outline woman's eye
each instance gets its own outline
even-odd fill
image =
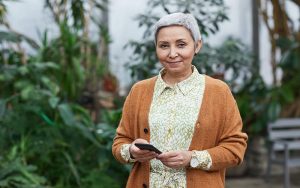
[[[165,44],[162,44],[158,47],[163,48],[167,48],[169,46]]]
[[[179,43],[178,46],[180,48],[182,48],[186,46],[186,44],[184,43]]]

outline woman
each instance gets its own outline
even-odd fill
[[[134,163],[126,187],[183,187],[220,188],[225,186],[225,169],[240,164],[243,158],[246,147],[247,135],[241,132],[242,128],[242,121],[235,101],[228,86],[221,81],[199,73],[192,63],[193,58],[200,50],[202,45],[199,27],[195,19],[191,14],[175,13],[162,17],[155,25],[155,36],[156,54],[163,67],[158,76],[136,83],[132,88],[124,103],[122,118],[118,127],[112,148],[113,154],[117,160],[123,163]],[[163,154],[158,154],[152,151],[139,149],[134,143],[150,143],[160,150]]]

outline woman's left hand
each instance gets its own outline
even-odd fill
[[[159,160],[165,165],[168,167],[177,169],[180,168],[184,168],[188,166],[190,162],[192,154],[192,151],[169,151],[171,152],[166,152],[159,155],[157,158]]]

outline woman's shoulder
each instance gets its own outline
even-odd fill
[[[205,75],[205,87],[213,91],[219,91],[230,90],[230,89],[226,82],[222,81],[222,80],[211,77],[212,76]]]
[[[145,89],[154,87],[155,83],[157,79],[157,76],[155,76],[153,77],[139,81],[134,84],[133,83],[132,90],[143,90]]]

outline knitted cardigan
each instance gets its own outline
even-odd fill
[[[195,124],[194,134],[190,145],[189,150],[207,150],[212,158],[212,168],[208,171],[197,169],[187,168],[186,172],[187,188],[220,188],[225,187],[225,169],[242,163],[247,143],[247,135],[242,132],[242,121],[235,101],[228,86],[222,81],[205,76],[205,89],[202,103],[198,118]],[[117,129],[112,148],[112,153],[117,160],[122,163],[126,163],[120,153],[121,145],[132,143],[135,139],[140,138],[150,141],[150,136],[151,132],[149,128],[148,117],[157,76],[149,79],[138,82],[132,88],[125,101],[121,120]],[[134,162],[126,187],[131,188],[149,187],[150,162]]]

